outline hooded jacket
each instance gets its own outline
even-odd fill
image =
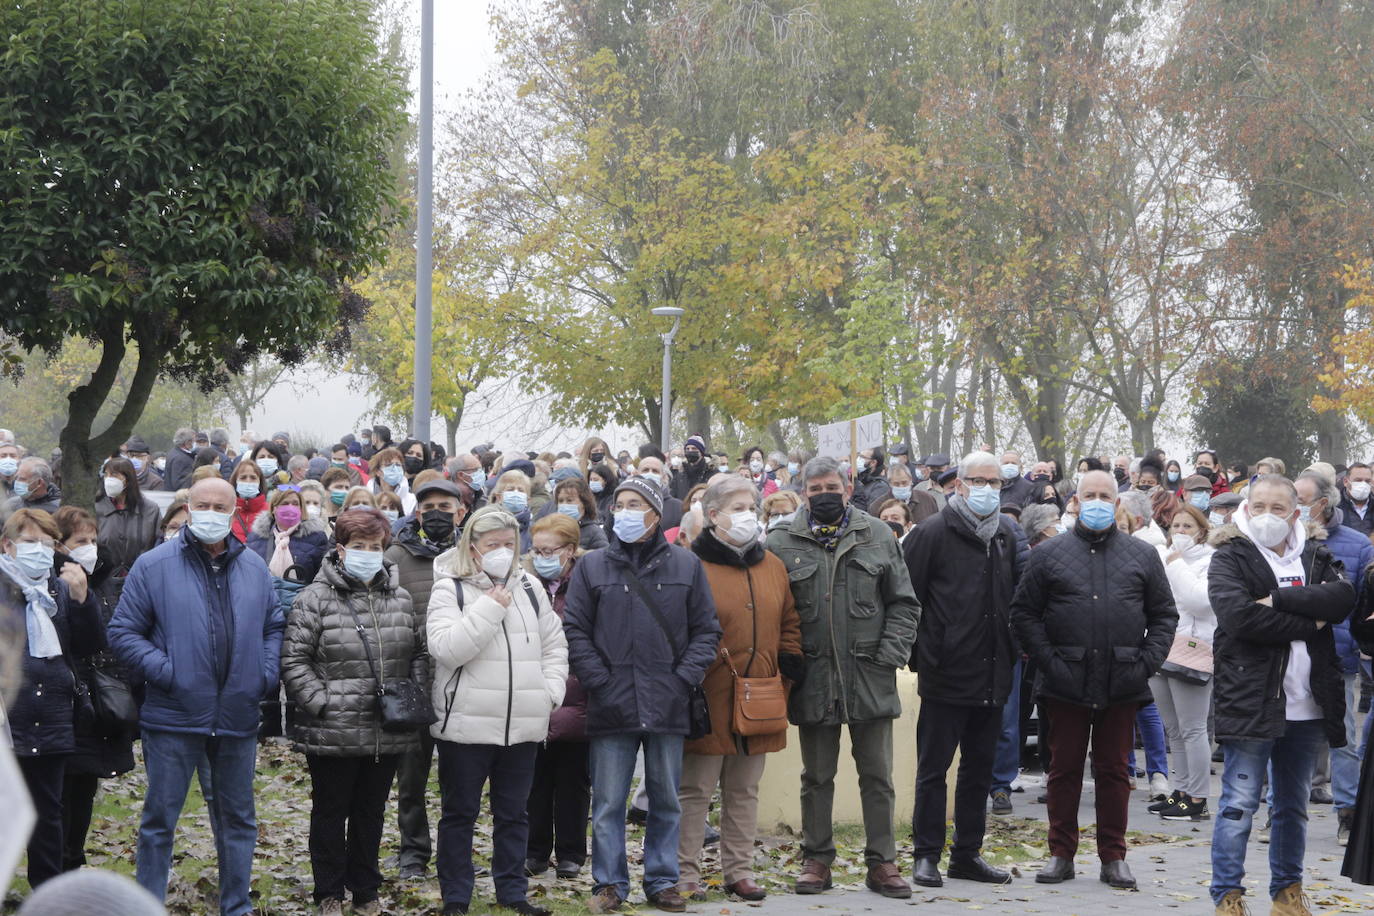
[[[546,740],[551,713],[563,700],[568,669],[568,648],[561,621],[551,608],[547,593],[536,579],[517,569],[507,587],[513,599],[507,608],[486,594],[493,584],[484,572],[459,581],[455,562],[458,546],[434,560],[435,579],[426,621],[427,642],[436,669],[432,692],[437,722],[430,727],[434,738],[458,743],[505,746]]]
[[[321,518],[304,518],[292,532],[288,544],[294,565],[302,567],[305,571],[304,582],[312,582],[319,572],[330,542],[326,519]],[[247,547],[268,563],[275,552],[276,544],[273,512],[269,510],[260,513],[254,520],[247,542]]]
[[[299,709],[289,731],[296,748],[304,753],[326,756],[361,756],[404,753],[419,748],[419,732],[388,732],[381,728],[377,682],[411,677],[423,691],[429,689],[429,670],[423,626],[414,612],[409,594],[399,584],[395,565],[387,562],[372,583],[362,583],[344,571],[334,554],[324,561],[315,580],[302,591],[291,608],[282,645],[281,676],[288,696]]]
[[[1148,681],[1164,661],[1172,644],[1178,618],[1171,589],[1157,550],[1142,540],[1122,533],[1114,525],[1095,533],[1078,522],[1070,532],[1047,540],[1032,550],[1012,602],[1012,622],[1021,645],[1040,670],[1039,696],[1096,709],[1125,704],[1145,705],[1153,700]]]
[[[139,720],[143,729],[238,737],[256,736],[260,721],[260,699],[277,688],[282,635],[285,624],[265,562],[229,535],[222,561],[226,564],[226,589],[217,599],[204,566],[203,549],[186,526],[177,537],[141,555],[126,579],[120,602],[109,625],[110,644],[118,658],[146,682],[146,694]],[[227,612],[229,645],[219,647],[211,615]],[[216,675],[217,657],[222,652],[228,663],[222,679]]]
[[[1338,666],[1332,625],[1318,626],[1319,620],[1331,625],[1349,617],[1354,605],[1354,587],[1344,577],[1340,561],[1314,539],[1301,537],[1301,563],[1307,585],[1280,588],[1271,567],[1248,536],[1234,522],[1216,529],[1208,540],[1217,548],[1209,566],[1208,593],[1218,621],[1213,647],[1216,673],[1214,690],[1215,732],[1218,740],[1270,740],[1284,735],[1288,700],[1283,688],[1293,641],[1304,640],[1311,663],[1310,686],[1321,713],[1330,747],[1345,746],[1345,685]],[[1268,597],[1272,606],[1257,603]]]
[[[647,541],[628,546],[612,535],[609,547],[586,554],[577,563],[569,585],[564,617],[571,665],[588,694],[587,735],[654,733],[685,736],[689,731],[689,689],[700,684],[715,655],[721,632],[708,580],[700,560],[691,552],[669,544],[657,528]],[[632,569],[656,603],[672,635],[671,640],[630,585],[627,571]]]

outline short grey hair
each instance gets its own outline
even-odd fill
[[[752,481],[735,474],[722,475],[718,474],[712,476],[701,498],[703,515],[709,518],[709,513],[721,509],[735,494],[748,491],[756,508],[758,503],[758,491]]]
[[[29,457],[22,459],[16,474],[28,470],[33,477],[37,478],[50,486],[54,484],[55,480],[53,471],[48,462],[38,457]]]
[[[695,540],[702,532],[705,526],[704,514],[700,508],[693,508],[683,514],[680,524],[680,529],[689,540]]]
[[[221,450],[227,448],[230,442],[230,433],[228,429],[223,427],[216,427],[211,430],[209,434],[209,441],[211,445]]]
[[[196,430],[188,427],[182,427],[175,431],[172,441],[174,446],[180,448],[185,448],[186,445],[194,442],[196,435]]]
[[[1033,537],[1050,526],[1059,523],[1061,515],[1057,507],[1051,504],[1030,504],[1023,509],[1020,521],[1020,525],[1029,537]]]
[[[849,486],[851,482],[849,472],[841,466],[839,462],[832,458],[821,456],[809,460],[804,467],[802,473],[803,486],[810,481],[832,475],[838,475],[845,486]]]
[[[1320,472],[1308,470],[1301,473],[1297,479],[1310,481],[1315,487],[1317,498],[1326,500],[1326,508],[1321,520],[1325,522],[1332,517],[1341,500],[1336,485]]]
[[[1000,462],[992,453],[980,450],[969,453],[959,462],[958,471],[958,476],[962,479],[976,467],[990,467],[1000,472]]]
[[[288,460],[287,467],[288,472],[293,472],[299,468],[307,468],[310,460],[301,455],[294,455]]]
[[[1123,506],[1132,517],[1147,523],[1151,521],[1153,514],[1151,501],[1147,493],[1137,490],[1130,490],[1120,495],[1119,504]]]
[[[1294,483],[1286,477],[1276,474],[1264,474],[1257,477],[1251,484],[1248,493],[1253,493],[1256,487],[1263,485],[1278,487],[1286,491],[1292,500],[1292,504],[1296,509],[1298,502],[1298,496]]]

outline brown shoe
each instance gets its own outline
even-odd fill
[[[910,885],[904,880],[899,869],[893,862],[882,862],[869,867],[866,884],[869,889],[889,898],[902,899],[909,898],[912,893]]]
[[[607,886],[596,891],[588,902],[588,909],[594,914],[616,913],[621,909],[622,901],[614,887]]]
[[[814,859],[806,859],[803,864],[802,870],[795,883],[795,893],[803,895],[817,894],[829,890],[833,887],[830,867],[826,864]]]
[[[648,895],[647,900],[650,904],[663,911],[676,913],[685,912],[687,907],[686,901],[676,888],[671,887],[654,894]]]
[[[767,897],[766,891],[750,878],[745,878],[725,886],[725,891],[729,894],[747,901],[760,901]]]

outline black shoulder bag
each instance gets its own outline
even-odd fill
[[[688,740],[695,740],[709,735],[712,730],[709,706],[703,687],[698,683],[689,687],[689,725]],[[653,615],[657,624],[664,634],[674,655],[674,670],[681,662],[682,654],[677,647],[663,614],[645,586],[632,569],[625,565],[624,570],[629,584]]]
[[[414,731],[427,727],[437,721],[432,703],[414,679],[409,677],[391,679],[383,682],[374,661],[366,631],[351,601],[346,599],[346,603],[355,622],[355,629],[361,639],[372,674],[377,683],[378,705],[383,731],[402,733]]]

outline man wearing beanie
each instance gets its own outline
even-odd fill
[[[668,912],[684,912],[687,904],[678,891],[679,788],[684,742],[691,729],[691,696],[714,658],[721,631],[702,562],[692,552],[669,544],[660,529],[665,500],[659,485],[637,475],[620,483],[613,495],[613,533],[608,547],[588,553],[576,564],[568,589],[564,616],[571,666],[588,694],[586,728],[590,744],[593,797],[593,863],[594,895],[588,906],[595,913],[618,912],[629,895],[630,883],[625,844],[625,809],[637,753],[642,747],[649,800],[644,849],[644,889],[650,904]]]
[[[685,442],[683,448],[683,466],[672,475],[671,495],[678,500],[685,500],[688,493],[699,484],[706,483],[717,471],[716,464],[708,459],[709,454],[703,438],[699,435],[692,435]]]

